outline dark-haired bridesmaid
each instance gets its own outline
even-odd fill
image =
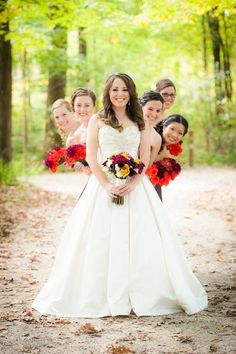
[[[161,135],[156,132],[155,127],[159,121],[163,113],[163,110],[164,100],[160,94],[155,91],[150,90],[144,93],[140,99],[140,103],[142,107],[144,119],[148,121],[151,128],[150,131],[150,143],[151,147],[150,164],[153,163],[161,148],[162,140]]]

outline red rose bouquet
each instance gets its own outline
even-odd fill
[[[66,148],[61,148],[63,147],[56,146],[56,147],[48,152],[44,160],[45,166],[51,170],[51,172],[55,173],[59,165],[65,162],[65,154]]]
[[[137,158],[135,159],[130,155],[127,153],[123,152],[121,153],[117,153],[108,158],[107,159],[102,165],[104,171],[109,173],[113,175],[118,179],[116,180],[123,180],[123,184],[127,178],[130,177],[134,176],[136,174],[141,174],[145,165],[141,161],[141,160]],[[116,195],[118,196],[112,198],[112,202],[116,204],[124,204],[124,196],[120,196]]]
[[[179,163],[174,159],[170,158],[163,158],[161,161],[157,161],[153,163],[150,167],[147,168],[146,173],[148,176],[150,180],[153,185],[167,186],[172,179],[173,181],[176,177],[181,171],[181,167]]]
[[[86,157],[86,146],[83,144],[76,144],[68,147],[69,148],[64,148],[57,146],[53,149],[48,152],[45,158],[44,162],[47,168],[49,168],[53,173],[57,171],[58,166],[66,162],[70,167],[73,167],[76,162],[81,162],[84,166],[88,166],[88,164],[85,159]]]
[[[85,159],[86,159],[86,145],[84,144],[76,144],[70,146],[66,149],[65,158],[65,159],[69,166],[73,166],[75,162],[81,162],[84,166],[88,166],[88,164]]]

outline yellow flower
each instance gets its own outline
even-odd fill
[[[139,164],[140,163],[140,159],[139,158],[135,158],[137,159],[134,159],[135,163]]]
[[[119,178],[125,178],[129,176],[130,170],[129,166],[126,164],[116,172],[116,176]]]
[[[129,175],[130,171],[129,165],[127,164],[125,164],[124,167],[123,166],[120,172],[123,177],[127,177]]]
[[[125,153],[122,153],[121,155],[126,158],[129,158],[129,154]]]

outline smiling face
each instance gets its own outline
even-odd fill
[[[144,119],[148,120],[150,124],[155,125],[155,124],[161,117],[163,110],[163,105],[161,101],[153,100],[149,100],[143,107],[142,106]]]
[[[87,122],[93,114],[94,106],[92,98],[89,96],[77,96],[74,101],[74,110],[75,114],[79,117],[81,122]]]
[[[114,108],[121,108],[126,106],[129,101],[130,97],[130,95],[127,87],[123,80],[117,77],[113,82],[109,91],[109,95],[111,103]]]
[[[53,115],[55,120],[56,126],[64,130],[68,130],[72,121],[73,121],[73,115],[65,106],[61,106],[59,107],[54,109],[53,111]]]
[[[169,109],[173,104],[175,100],[176,94],[175,88],[171,86],[168,86],[161,90],[160,93],[164,100],[164,109]]]
[[[168,125],[163,127],[163,137],[166,144],[175,144],[181,141],[185,133],[185,128],[183,124],[175,122],[173,122]]]

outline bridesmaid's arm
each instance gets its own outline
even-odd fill
[[[153,129],[152,128],[150,136],[151,144],[151,153],[150,157],[149,166],[153,164],[153,162],[157,160],[157,157],[161,147],[162,140],[160,134],[159,134]]]
[[[101,185],[106,189],[109,194],[114,195],[119,193],[119,191],[120,187],[115,186],[109,182],[106,175],[103,171],[100,165],[97,160],[98,151],[99,145],[98,139],[98,135],[100,127],[99,124],[100,122],[96,116],[94,116],[90,119],[87,132],[86,151],[86,159],[92,172],[96,177]]]
[[[142,174],[144,174],[147,167],[148,167],[150,159],[150,147],[151,149],[150,142],[150,127],[148,122],[146,120],[145,122],[145,129],[141,131],[140,147],[139,149],[140,157],[141,161],[145,164],[145,167]]]
[[[169,153],[167,148],[164,144],[163,150],[156,155],[155,160],[155,161],[159,161],[163,159],[164,158],[168,157],[169,155]]]

